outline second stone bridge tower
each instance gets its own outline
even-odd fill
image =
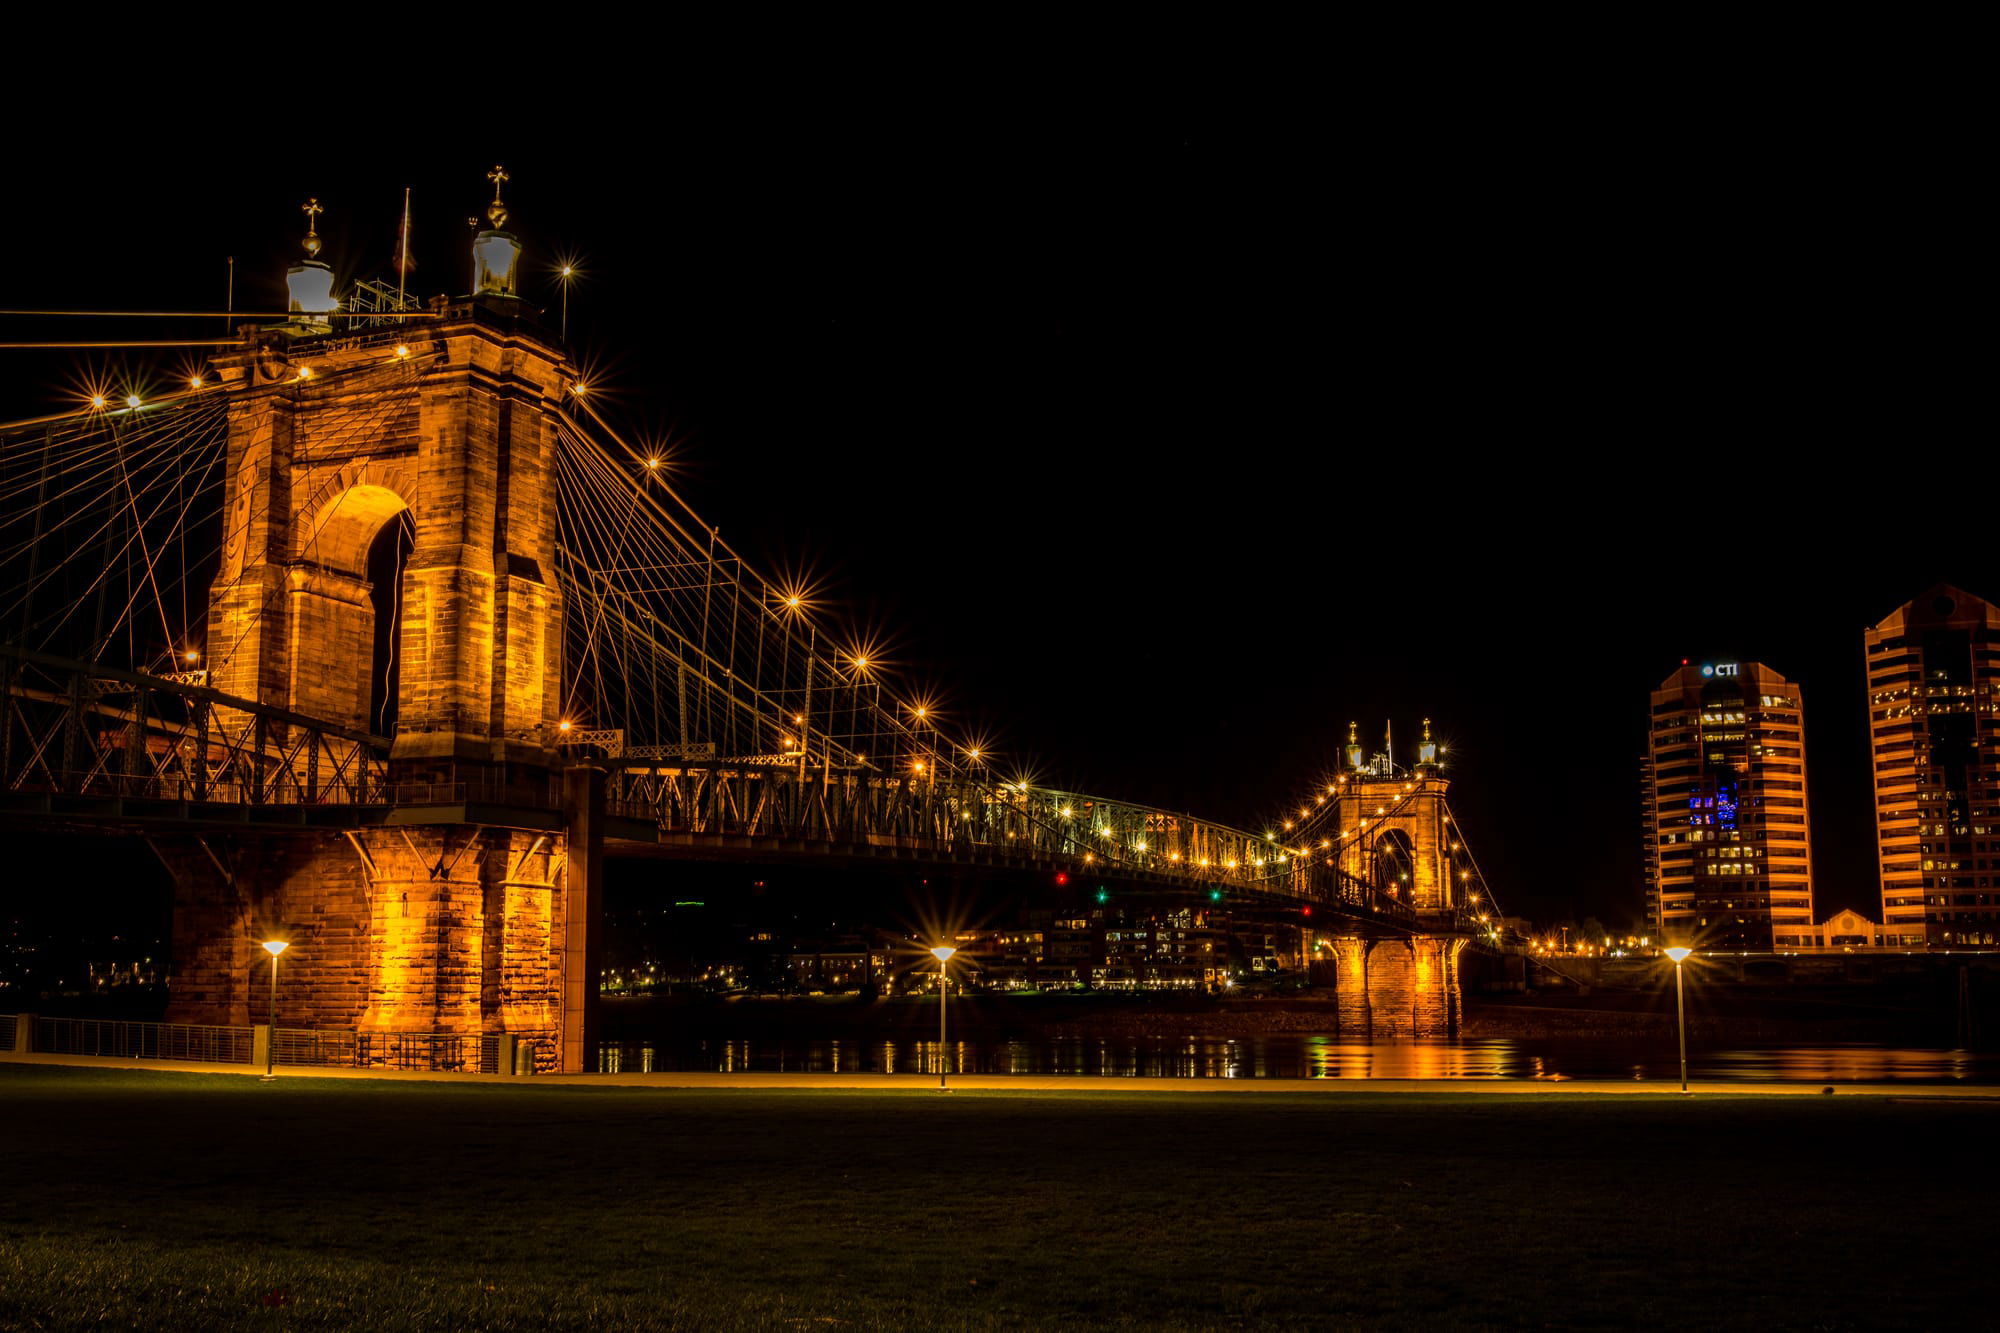
[[[1400,1036],[1439,1036],[1457,1029],[1459,987],[1458,960],[1468,940],[1463,928],[1475,893],[1445,799],[1450,783],[1443,775],[1442,751],[1425,718],[1412,767],[1397,765],[1387,736],[1381,754],[1366,756],[1355,724],[1350,723],[1343,771],[1328,787],[1322,802],[1310,811],[1332,865],[1409,909],[1419,928],[1375,936],[1342,933],[1327,939],[1335,961],[1342,1031]]]

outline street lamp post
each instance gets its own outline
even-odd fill
[[[1683,962],[1693,951],[1688,947],[1671,947],[1663,951],[1675,963],[1677,1023],[1679,1035],[1679,1047],[1681,1090],[1683,1094],[1688,1094],[1687,1053],[1684,1005]]]
[[[275,1024],[275,1007],[277,994],[278,966],[279,957],[288,946],[288,942],[281,940],[266,940],[262,947],[271,955],[271,981],[267,1033],[267,1071],[263,1077],[266,1082],[274,1079],[275,1048],[276,1031]]]
[[[946,964],[956,951],[954,947],[941,945],[930,949],[939,962],[940,1026],[939,1085],[941,1090],[946,1090],[946,997],[947,977]]]

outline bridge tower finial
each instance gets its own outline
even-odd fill
[[[1435,768],[1437,760],[1438,747],[1431,736],[1431,720],[1427,717],[1422,720],[1422,734],[1418,747],[1418,763],[1420,767]]]
[[[473,243],[475,280],[473,295],[512,298],[517,294],[516,276],[522,249],[517,237],[502,229],[509,215],[501,197],[502,185],[511,178],[502,165],[497,164],[486,176],[494,184],[495,196],[487,211],[490,228],[476,232]]]
[[[319,205],[316,197],[312,197],[301,208],[308,218],[308,232],[302,243],[308,258],[316,258],[322,247],[322,242],[316,232],[316,216],[324,211],[323,206]]]
[[[494,228],[504,227],[507,217],[507,211],[501,197],[503,184],[511,178],[502,165],[496,164],[492,171],[487,174],[487,178],[494,183],[495,195],[487,210],[487,215]]]
[[[316,230],[316,218],[324,209],[313,196],[301,209],[308,219],[308,232],[301,242],[307,257],[287,270],[288,312],[304,317],[292,321],[292,332],[325,333],[331,326],[323,317],[337,309],[338,303],[333,294],[334,277],[330,267],[317,259],[323,244]]]
[[[1348,731],[1348,740],[1344,749],[1348,769],[1357,771],[1364,767],[1363,747],[1358,739],[1358,722],[1350,721]]]

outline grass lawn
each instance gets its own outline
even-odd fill
[[[0,1328],[140,1327],[411,1328],[1218,1325],[1941,1327],[1988,1321],[1995,1292],[1990,1246],[2000,1106],[1850,1097],[1568,1097],[694,1091],[223,1077],[0,1065]]]

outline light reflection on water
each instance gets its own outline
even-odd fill
[[[946,1072],[964,1074],[1201,1078],[1480,1079],[1615,1079],[1678,1081],[1677,1053],[1671,1048],[1611,1041],[1476,1039],[1356,1042],[1329,1035],[1286,1034],[1251,1038],[1079,1038],[991,1043],[951,1042],[945,1049]],[[709,1071],[718,1072],[937,1073],[940,1050],[936,1042],[690,1040],[672,1043],[640,1042],[607,1043],[600,1051],[600,1072]],[[1696,1080],[1831,1082],[2000,1082],[2000,1056],[1984,1053],[1859,1045],[1824,1045],[1690,1053],[1690,1076]]]

